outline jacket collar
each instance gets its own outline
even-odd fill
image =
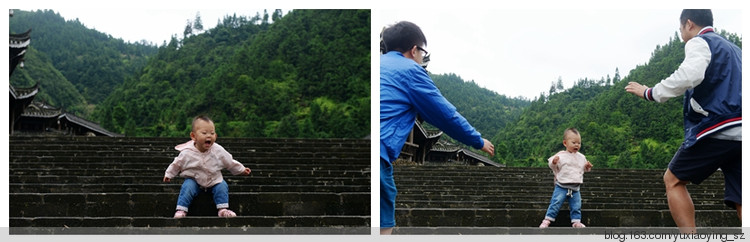
[[[714,30],[712,26],[707,26],[705,27],[699,31],[698,35],[702,35],[709,32],[714,32]]]

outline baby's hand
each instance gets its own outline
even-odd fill
[[[171,182],[171,179],[165,176],[163,179],[163,182],[167,183]]]
[[[243,175],[249,175],[251,172],[250,168],[245,168],[245,170],[240,174]]]
[[[586,169],[591,169],[593,166],[593,164],[588,161],[587,160],[587,164],[585,166]]]
[[[560,156],[554,156],[552,163],[554,165],[558,164],[560,158],[558,157]]]

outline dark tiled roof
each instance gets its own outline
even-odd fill
[[[462,148],[455,144],[446,141],[440,140],[436,144],[432,146],[430,152],[457,153],[455,154],[462,153],[466,155],[473,158],[485,164],[485,165],[489,165],[498,167],[503,166],[492,161],[488,158],[480,154],[474,152],[470,150]]]
[[[22,61],[30,42],[30,36],[31,28],[27,32],[20,34],[10,34],[9,41],[9,70],[9,74],[12,74],[19,63],[22,63],[21,67],[23,67]]]
[[[22,115],[24,117],[47,118],[55,118],[62,114],[62,110],[46,104],[39,102],[32,102],[29,106],[24,109]]]
[[[16,88],[11,85],[9,85],[9,90],[12,98],[19,100],[23,99],[32,98],[37,94],[39,87],[38,83],[33,86],[34,87],[24,88]]]
[[[119,137],[124,135],[112,132],[111,132],[103,128],[98,124],[93,122],[76,116],[67,112],[63,114],[57,119],[66,119],[70,122],[87,128],[95,132],[111,137]]]
[[[41,102],[32,102],[29,106],[24,109],[21,115],[23,117],[39,118],[50,119],[55,119],[60,120],[64,119],[73,124],[78,125],[92,131],[92,132],[111,137],[120,137],[124,135],[111,132],[103,128],[98,124],[80,117],[74,115],[70,113],[64,112],[61,108],[57,108],[46,104]]]
[[[439,130],[428,130],[424,129],[424,128],[419,121],[415,121],[415,127],[416,129],[419,133],[418,134],[427,139],[431,139],[438,138],[443,134],[443,132]]]
[[[456,145],[443,140],[439,140],[432,148],[431,151],[445,152],[449,153],[456,152],[461,149],[460,147]]]
[[[480,161],[486,165],[490,165],[498,167],[502,166],[501,165],[494,162],[484,156],[469,150],[463,149],[462,149],[458,152],[463,152],[464,154]]]
[[[18,34],[10,34],[9,38],[10,42],[9,41],[10,48],[20,48],[24,49],[29,45],[30,41],[30,36],[31,28],[24,33]]]

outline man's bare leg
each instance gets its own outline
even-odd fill
[[[689,181],[680,181],[668,168],[664,175],[664,180],[668,202],[671,214],[676,224],[679,228],[681,233],[696,233],[695,216],[695,210],[694,205],[686,186]]]

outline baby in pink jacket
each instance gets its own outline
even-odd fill
[[[169,166],[162,181],[169,182],[177,175],[185,178],[178,199],[176,211],[174,218],[181,218],[186,216],[191,203],[198,194],[206,192],[211,193],[217,208],[219,217],[236,217],[235,213],[229,209],[228,185],[223,179],[221,169],[227,169],[234,175],[249,175],[251,170],[232,158],[232,155],[221,146],[215,143],[217,137],[213,121],[206,116],[201,115],[194,118],[192,123],[191,140],[174,148],[181,152]]]
[[[581,206],[580,187],[583,182],[583,173],[590,171],[593,165],[579,152],[581,145],[581,138],[579,132],[574,128],[569,128],[564,131],[563,144],[567,149],[559,152],[548,159],[548,164],[555,174],[555,187],[545,218],[539,227],[544,228],[548,227],[550,223],[554,221],[563,203],[567,200],[569,204],[572,227],[580,228],[585,226],[581,221]]]

